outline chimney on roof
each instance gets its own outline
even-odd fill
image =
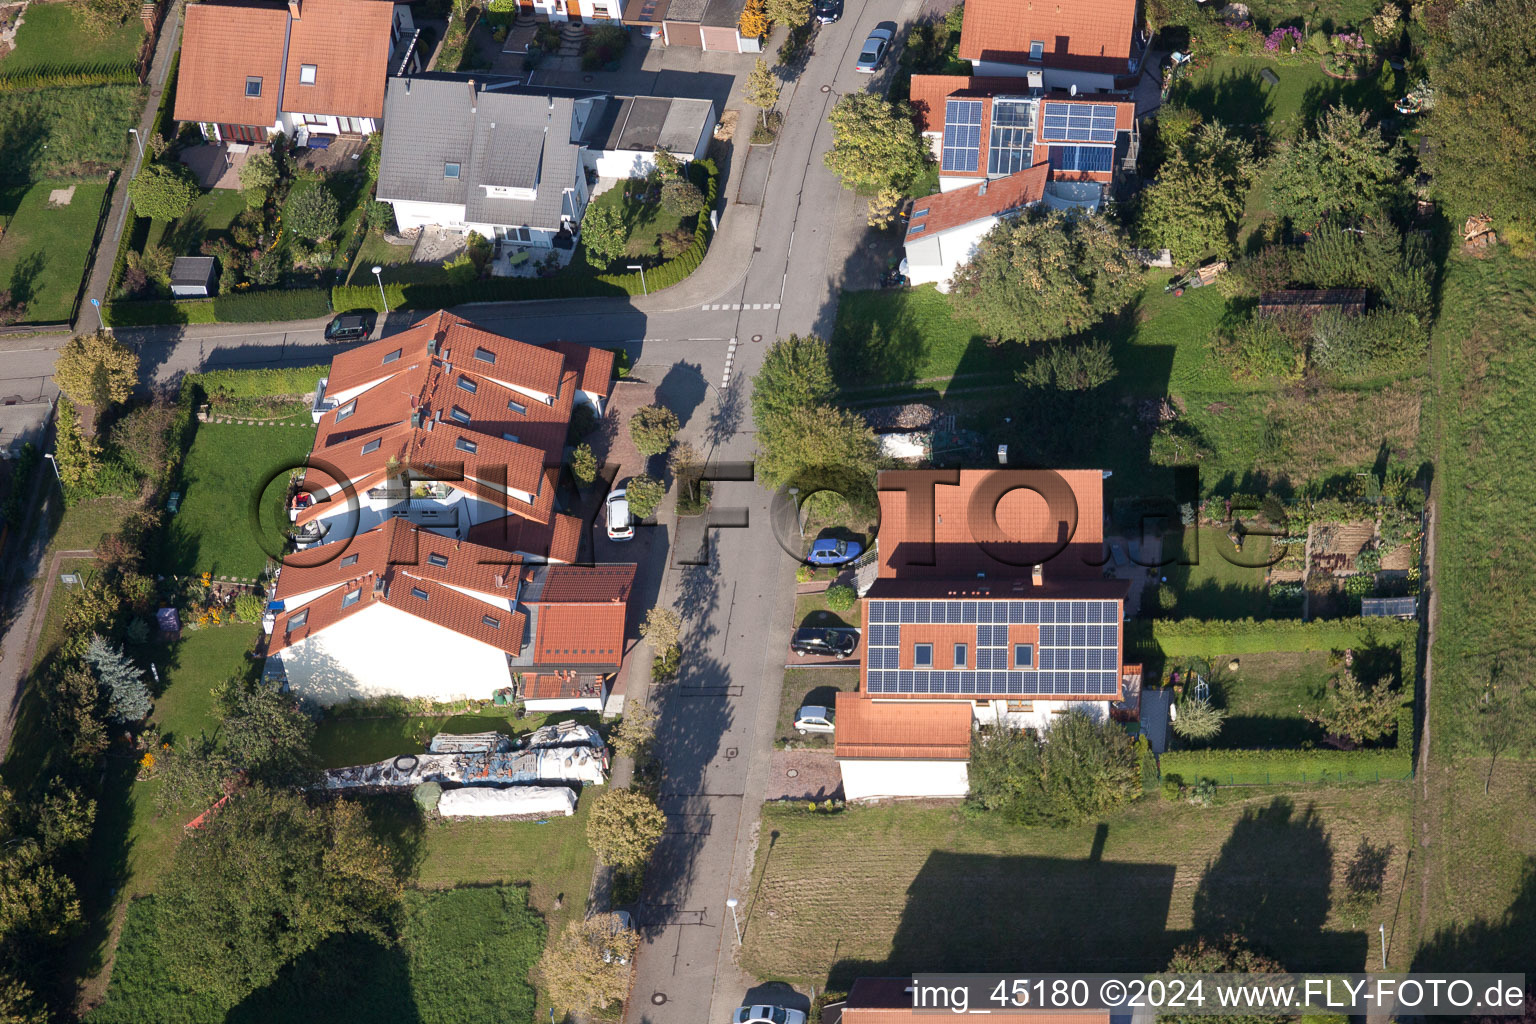
[[[301,0],[288,0],[288,7],[291,19],[295,21],[300,20],[301,10]]]
[[[1031,579],[1034,586],[1043,586],[1043,564],[1033,564],[1031,572]]]
[[[475,78],[469,78],[467,84],[469,93],[471,112],[474,113],[477,108],[477,84]]]

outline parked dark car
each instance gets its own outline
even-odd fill
[[[821,24],[828,24],[837,22],[841,17],[843,10],[843,0],[816,0],[814,7],[814,15],[817,22]]]
[[[800,657],[812,655],[842,659],[849,657],[856,648],[859,639],[855,631],[820,628],[802,628],[795,631],[790,646],[792,651]]]
[[[325,329],[325,337],[328,341],[341,342],[366,340],[371,333],[373,324],[369,315],[347,313],[335,316]]]

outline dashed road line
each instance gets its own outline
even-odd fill
[[[738,303],[732,304],[723,303],[719,304],[705,304],[700,307],[702,311],[732,311],[755,310],[781,310],[781,303],[766,303],[748,304]]]

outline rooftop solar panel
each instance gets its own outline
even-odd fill
[[[1040,124],[1038,134],[1043,141],[1114,143],[1116,134],[1116,109],[1113,105],[1055,102],[1048,101],[1041,104]]]
[[[941,170],[973,172],[978,169],[982,114],[982,102],[978,100],[947,100]]]

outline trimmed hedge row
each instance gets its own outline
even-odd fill
[[[313,390],[318,380],[329,373],[329,364],[300,367],[210,371],[185,375],[184,381],[200,388],[205,395],[222,392],[232,398],[266,397],[284,395],[301,395]]]
[[[121,84],[139,84],[137,66],[132,62],[124,64],[71,65],[49,65],[11,74],[0,75],[0,92],[30,91],[48,88],[64,88]]]
[[[387,301],[390,309],[438,309],[469,303],[637,295],[661,290],[682,282],[696,270],[705,257],[712,232],[709,215],[718,198],[718,168],[708,159],[692,163],[706,178],[703,187],[706,203],[699,217],[693,246],[672,260],[644,273],[602,274],[591,276],[563,275],[547,279],[495,278],[456,285],[444,283],[385,283],[383,300],[377,283],[335,286],[331,293],[331,306],[337,310],[370,310],[383,312],[382,300]]]
[[[1409,701],[1398,712],[1397,741],[1395,747],[1347,751],[1324,749],[1170,751],[1160,756],[1159,765],[1164,777],[1174,773],[1190,783],[1202,778],[1212,778],[1219,784],[1286,784],[1332,781],[1352,781],[1369,782],[1410,778],[1412,773],[1413,706]]]
[[[1284,651],[1333,650],[1357,645],[1367,638],[1386,644],[1402,643],[1417,636],[1418,622],[1358,617],[1349,619],[1304,621],[1296,620],[1179,620],[1130,623],[1127,629],[1128,646],[1140,647],[1155,646],[1169,656],[1205,656]]]
[[[141,326],[171,324],[248,323],[310,319],[326,316],[330,312],[329,293],[324,289],[279,290],[238,292],[207,299],[130,301],[113,302],[104,307],[107,321],[114,326]]]

